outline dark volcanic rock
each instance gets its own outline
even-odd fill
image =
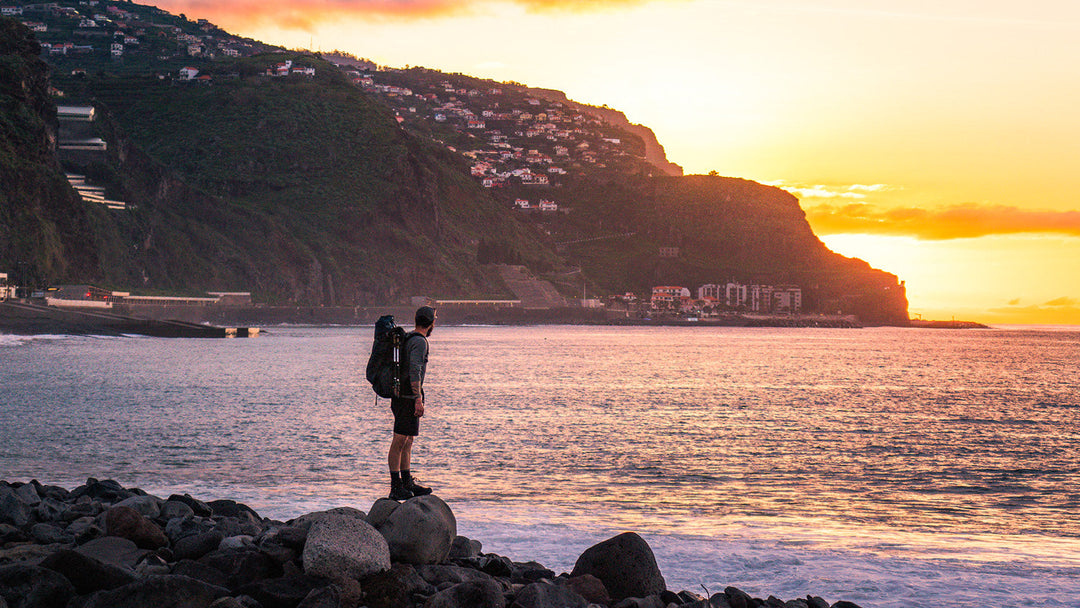
[[[511,608],[587,608],[589,602],[572,588],[567,585],[560,585],[545,581],[530,584],[520,591],[514,598]]]
[[[63,607],[75,594],[75,588],[63,575],[42,567],[14,564],[0,567],[0,593],[10,608],[46,608]]]
[[[206,608],[215,600],[229,595],[229,590],[184,576],[168,575],[166,576],[152,576],[112,590],[98,592],[88,597],[81,608]]]
[[[606,588],[601,580],[590,574],[584,574],[567,579],[567,584],[577,593],[592,603],[606,606],[611,604],[611,598]]]
[[[283,575],[283,567],[270,556],[257,549],[243,549],[239,550],[217,550],[206,555],[197,561],[213,567],[226,574],[227,588],[236,589],[263,579],[276,578]]]
[[[174,556],[178,560],[189,559],[196,560],[217,549],[224,537],[219,532],[213,531],[187,536],[175,541],[173,547]]]
[[[41,563],[41,567],[57,572],[69,580],[78,594],[83,595],[97,591],[113,589],[130,583],[135,580],[135,574],[130,570],[111,564],[103,562],[73,550],[61,550],[48,557]]]
[[[589,548],[579,557],[571,574],[572,577],[584,574],[592,574],[602,581],[612,598],[616,602],[628,597],[645,597],[663,592],[666,588],[664,579],[658,568],[652,551],[648,544],[637,534],[628,532],[602,542]]]
[[[195,515],[204,517],[208,517],[214,515],[212,508],[204,502],[196,499],[187,494],[179,495],[174,494],[168,497],[167,501],[173,501],[183,503],[193,510]]]
[[[314,590],[329,585],[329,580],[303,575],[262,580],[244,586],[237,590],[239,593],[247,595],[255,599],[265,608],[295,608]]]
[[[256,523],[261,523],[262,519],[253,509],[241,503],[231,500],[216,500],[208,503],[209,508],[213,510],[213,515],[223,517],[234,517]]]
[[[95,500],[106,502],[111,504],[116,503],[136,495],[133,491],[126,490],[117,482],[113,480],[109,480],[99,481],[93,478],[89,478],[85,484],[75,489],[71,494],[71,499],[77,499],[83,496],[87,496]]]
[[[9,524],[20,528],[27,525],[31,520],[31,507],[23,502],[17,495],[15,490],[6,485],[0,484],[0,524]]]
[[[137,563],[148,551],[137,547],[134,542],[120,537],[102,537],[88,542],[76,548],[78,552],[103,562],[115,565],[119,567],[133,570]]]
[[[482,551],[482,542],[462,536],[456,536],[453,542],[449,556],[450,559],[459,558],[469,558],[478,557]]]
[[[360,580],[361,586],[364,591],[364,602],[370,608],[397,608],[410,605],[414,596],[432,596],[436,591],[435,587],[421,577],[412,565],[401,563],[394,563],[390,570],[371,575]]]
[[[340,608],[346,604],[342,603],[341,594],[338,587],[332,585],[330,586],[317,588],[309,593],[297,606],[297,608]],[[404,606],[408,604],[400,604],[396,606]],[[376,608],[373,605],[369,608]]]
[[[424,608],[505,608],[506,602],[501,586],[493,581],[477,581],[458,584],[437,593],[424,603]]]
[[[110,536],[114,536],[129,539],[142,549],[155,549],[168,545],[168,539],[162,529],[156,524],[133,508],[125,506],[116,506],[108,510],[105,517],[106,533]]]
[[[215,586],[226,587],[228,584],[228,577],[220,570],[212,566],[188,559],[184,559],[173,565],[171,574],[185,576],[199,580]]]

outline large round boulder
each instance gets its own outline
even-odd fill
[[[457,534],[456,519],[449,506],[434,494],[411,498],[401,503],[387,499],[377,501],[369,513],[368,522],[376,528],[388,542],[392,560],[417,565],[442,563],[447,559]]]
[[[50,608],[56,606],[64,606],[75,594],[74,586],[62,575],[46,568],[21,564],[0,566],[0,596],[8,605],[19,608]]]
[[[578,559],[570,577],[591,574],[602,581],[613,601],[617,602],[628,597],[646,597],[663,592],[666,588],[666,583],[657,565],[654,554],[645,540],[635,533],[630,532],[619,535],[588,548]]]
[[[356,517],[339,513],[322,518],[312,524],[307,536],[302,555],[304,573],[334,580],[349,579],[355,580],[391,568],[390,550],[384,537],[365,521]]]
[[[133,508],[128,506],[114,506],[105,513],[106,535],[129,539],[141,548],[153,550],[168,545],[168,539],[162,529],[156,524]]]

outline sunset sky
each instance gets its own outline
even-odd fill
[[[164,0],[157,5],[192,18],[207,18],[231,32],[292,48],[340,49],[391,67],[420,66],[565,91],[574,100],[623,110],[630,120],[653,128],[671,160],[690,173],[717,172],[780,186],[798,195],[815,232],[836,252],[861,258],[906,280],[912,316],[1000,323],[1080,324],[1080,3],[1075,0],[667,0]]]

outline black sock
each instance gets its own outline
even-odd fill
[[[401,477],[403,481],[403,482],[408,483],[411,479],[411,472],[410,470],[406,470],[402,469],[400,473],[401,473]]]
[[[402,472],[396,471],[390,471],[391,478],[392,484],[399,484],[402,480]]]

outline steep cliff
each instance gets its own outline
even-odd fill
[[[56,126],[56,109],[48,94],[48,66],[39,59],[40,47],[29,29],[14,19],[3,16],[0,20],[0,185],[0,268],[29,283],[40,284],[46,277],[61,280],[95,274],[98,264],[98,235],[105,215],[86,208],[72,190],[55,156]]]

